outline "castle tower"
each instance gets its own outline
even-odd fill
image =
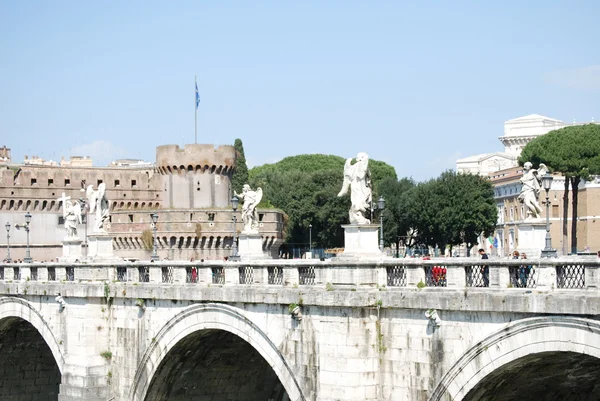
[[[166,145],[157,147],[156,167],[162,178],[163,203],[165,208],[186,209],[217,207],[228,207],[230,200],[230,186],[233,169],[235,165],[235,147],[227,145],[216,146],[203,144],[187,144],[183,149],[176,145]]]

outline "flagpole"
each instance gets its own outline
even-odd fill
[[[195,92],[194,97],[195,115],[195,144],[197,144],[197,78],[195,74]]]

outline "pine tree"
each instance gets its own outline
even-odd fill
[[[248,170],[246,162],[242,140],[238,138],[239,139],[235,139],[234,145],[236,152],[235,169],[232,176],[232,190],[241,193],[243,185],[248,183]]]

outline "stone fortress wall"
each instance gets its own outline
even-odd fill
[[[201,258],[218,259],[230,254],[233,235],[233,213],[230,206],[231,192],[231,177],[235,167],[235,150],[233,146],[220,146],[191,144],[181,148],[175,144],[157,147],[157,162],[155,167],[124,167],[120,166],[100,167],[65,167],[50,165],[12,164],[9,159],[0,169],[0,222],[3,228],[7,221],[11,224],[11,255],[13,259],[22,259],[25,255],[26,233],[22,230],[14,230],[15,225],[24,223],[24,214],[28,212],[32,215],[30,238],[32,257],[38,260],[52,260],[62,254],[61,241],[65,235],[62,217],[62,202],[58,199],[64,194],[74,199],[85,198],[85,193],[80,190],[82,180],[96,189],[101,182],[106,185],[110,208],[109,232],[115,236],[113,246],[117,255],[129,258],[148,259],[152,251],[142,240],[142,232],[151,229],[151,214],[156,212],[159,216],[157,227],[157,245],[160,258],[181,259]],[[282,214],[273,210],[260,210],[261,232],[263,236],[263,251],[276,254],[282,239]],[[94,216],[89,214],[88,233],[92,231]],[[0,248],[6,248],[6,239],[0,235]],[[79,235],[83,239],[85,228],[82,224]],[[10,154],[10,149],[6,148],[5,153]]]

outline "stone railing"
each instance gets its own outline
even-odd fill
[[[431,260],[409,259],[391,259],[367,261],[329,260],[274,260],[239,262],[208,261],[204,262],[130,262],[99,264],[64,264],[60,263],[0,264],[0,282],[36,281],[41,282],[88,282],[109,281],[133,283],[207,285],[240,285],[299,286],[310,287],[334,285],[338,288],[350,287],[426,288],[478,288],[597,289],[600,284],[600,260],[593,258],[530,259],[525,261],[521,260],[458,258],[440,258]]]

